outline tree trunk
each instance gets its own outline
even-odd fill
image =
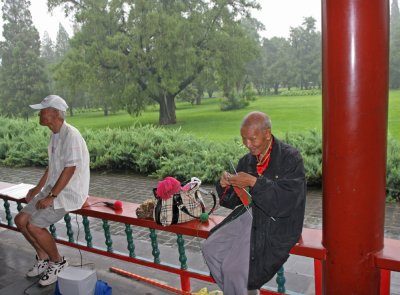
[[[108,116],[109,113],[108,106],[104,106],[104,116]]]
[[[201,105],[201,99],[202,99],[201,95],[196,95],[196,103],[195,101],[196,105]]]
[[[279,85],[279,83],[274,83],[274,94],[277,95],[278,95]]]
[[[163,95],[163,96],[158,99],[159,105],[160,105],[159,124],[161,125],[165,125],[176,124],[176,108],[175,103],[174,96],[170,96],[166,94]]]

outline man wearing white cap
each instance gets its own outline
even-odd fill
[[[56,95],[49,95],[38,104],[30,105],[31,108],[39,110],[40,125],[46,126],[52,131],[51,138],[48,148],[48,166],[37,185],[28,192],[25,198],[28,204],[15,216],[15,223],[24,236],[37,252],[35,265],[25,274],[29,277],[41,276],[39,285],[46,286],[56,282],[58,273],[69,264],[59,253],[55,241],[47,229],[51,225],[62,219],[66,213],[81,208],[88,196],[90,174],[89,161],[89,154],[85,141],[78,130],[65,122],[65,112],[68,106],[64,99]]]

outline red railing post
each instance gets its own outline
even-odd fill
[[[181,283],[181,287],[183,291],[190,292],[191,287],[190,280],[190,276],[183,274],[180,275]]]
[[[381,269],[381,274],[380,291],[380,295],[390,295],[390,289],[391,275],[391,271],[383,269]]]
[[[389,0],[322,0],[323,104],[323,244],[327,251],[326,260],[323,266],[323,294],[380,294],[380,272],[373,263],[373,255],[383,247],[386,185],[386,154],[388,99]]]
[[[314,277],[315,291],[315,295],[322,295],[322,261],[317,259],[314,259]]]

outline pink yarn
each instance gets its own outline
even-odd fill
[[[181,188],[181,185],[179,181],[173,177],[167,177],[163,180],[158,182],[156,193],[161,199],[165,200],[169,199],[173,195],[179,192]]]

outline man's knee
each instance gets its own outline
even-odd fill
[[[21,231],[25,229],[28,223],[29,219],[29,215],[25,213],[21,212],[14,217],[14,221],[18,229]]]
[[[230,267],[232,266],[227,267],[225,263],[224,265],[223,263],[222,268],[224,274],[224,278],[230,281],[234,281],[233,282],[239,279],[246,279],[247,282],[248,272],[248,271],[241,267]]]

